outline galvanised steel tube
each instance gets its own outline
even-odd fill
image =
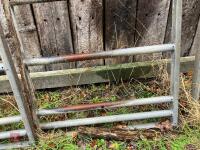
[[[179,101],[180,77],[180,65],[181,47],[181,42],[182,24],[182,0],[173,0],[172,7],[172,13],[173,11],[172,20],[172,41],[174,42],[175,46],[175,50],[172,54],[172,66],[174,70],[172,70],[171,84],[171,94],[173,95],[174,99],[172,109],[173,107],[173,116],[172,118],[173,126],[177,126],[178,124],[178,115]]]
[[[61,1],[67,1],[65,0],[11,0],[10,3],[10,5],[14,6],[17,5],[23,5],[27,4],[40,3],[50,2]]]
[[[18,123],[18,122],[22,121],[22,117],[20,116],[14,116],[10,117],[0,118],[0,125],[5,125],[14,123]]]
[[[171,110],[164,110],[160,111],[144,112],[128,114],[118,115],[109,116],[99,117],[88,118],[78,119],[63,121],[59,121],[47,123],[44,123],[40,124],[41,129],[52,129],[68,127],[78,126],[85,125],[91,125],[105,123],[109,123],[123,121],[138,120],[154,118],[166,117],[170,117],[173,115],[173,111]]]
[[[27,135],[27,133],[25,129],[19,129],[21,130],[16,130],[8,131],[0,132],[0,137],[1,141],[3,139],[10,139],[14,138],[23,137]]]
[[[35,133],[33,128],[34,128],[32,119],[29,113],[27,104],[25,102],[25,97],[23,92],[24,92],[20,83],[20,80],[17,73],[14,63],[12,59],[12,54],[11,54],[9,49],[8,44],[4,35],[3,29],[1,23],[0,24],[0,51],[2,60],[6,69],[6,73],[10,83],[11,87],[12,90],[20,113],[26,130],[30,141],[33,142],[35,141]],[[15,20],[13,20],[14,25],[16,24]],[[13,16],[13,10],[11,9],[12,10],[11,13]]]
[[[173,101],[173,97],[169,96],[160,96],[162,97],[145,98],[141,99],[121,101],[115,102],[109,102],[93,104],[85,104],[72,106],[68,106],[63,108],[51,109],[43,109],[39,110],[37,114],[40,116],[52,115],[59,114],[68,113],[84,111],[92,110],[103,109],[109,109],[122,107],[137,106],[144,105],[155,104],[168,103]]]
[[[37,115],[41,116],[61,114],[76,112],[92,110],[105,109],[109,109],[122,107],[137,106],[144,105],[155,104],[168,103],[173,101],[173,97],[171,96],[160,96],[162,97],[147,98],[132,100],[120,101],[116,102],[112,102],[93,104],[89,104],[74,106],[70,106],[63,108],[53,109],[47,110],[49,109],[44,109],[38,110]],[[10,117],[0,118],[0,125],[4,125],[13,123],[17,123],[21,121],[22,120],[21,116],[14,116]]]
[[[129,48],[112,50],[110,51],[105,51],[93,53],[83,54],[78,54],[62,56],[54,57],[39,58],[25,59],[24,62],[26,65],[31,66],[43,65],[68,62],[73,62],[80,61],[97,59],[110,58],[120,56],[128,56],[137,54],[141,54],[152,53],[161,52],[174,51],[175,46],[173,45],[175,44],[163,44],[161,45],[157,45],[141,47]]]
[[[5,144],[0,144],[0,150],[14,149],[15,147],[15,149],[20,148],[25,148],[26,146],[26,148],[31,145],[33,144],[30,142],[17,142],[19,143]]]
[[[197,50],[195,59],[194,72],[192,83],[192,96],[194,100],[198,101],[200,96],[200,51],[198,50]]]

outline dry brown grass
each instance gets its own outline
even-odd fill
[[[180,95],[181,99],[180,100],[180,119],[183,125],[187,124],[194,127],[198,127],[199,129],[200,121],[200,102],[196,100],[193,99],[191,95],[191,85],[192,81],[191,80],[191,76],[187,77],[183,75],[181,77],[181,91]]]

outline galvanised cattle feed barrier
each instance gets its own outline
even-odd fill
[[[55,57],[26,59],[23,58],[24,53],[22,42],[18,31],[19,27],[17,25],[15,15],[13,10],[15,5],[19,5],[58,1],[60,0],[12,0],[7,2],[7,4],[11,18],[8,20],[12,21],[13,29],[17,43],[16,51],[18,55],[20,78],[17,74],[12,57],[1,26],[0,27],[0,33],[1,37],[0,42],[0,50],[5,70],[10,82],[18,107],[20,111],[20,116],[16,116],[4,118],[0,118],[0,125],[4,125],[23,121],[25,129],[23,129],[12,131],[0,132],[0,139],[10,138],[11,133],[15,133],[22,137],[27,136],[29,141],[23,141],[19,143],[12,143],[4,145],[0,145],[0,149],[24,147],[35,143],[36,137],[36,129],[53,129],[67,127],[105,123],[112,122],[147,119],[152,118],[171,117],[171,119],[173,126],[178,126],[178,106],[179,84],[180,57],[181,43],[181,32],[182,10],[182,0],[173,0],[172,14],[172,41],[170,44],[166,44],[132,48],[120,49],[109,51],[104,51],[95,53],[83,54],[79,54]],[[108,102],[95,104],[72,106],[64,108],[46,109],[36,109],[34,90],[30,76],[29,78],[28,66],[44,65],[49,64],[79,61],[106,58],[110,58],[118,56],[128,56],[138,54],[154,53],[155,52],[171,52],[171,91],[169,96],[165,96],[134,100],[130,99],[125,101],[113,102]],[[77,119],[44,123],[40,123],[38,116],[43,116],[55,114],[61,114],[91,110],[110,108],[114,108],[132,106],[155,104],[160,104],[163,103],[171,103],[171,108],[168,110],[164,110],[145,112],[126,114],[98,117]],[[129,129],[136,128],[150,128],[155,127],[155,123],[149,123],[151,124],[146,124],[129,127]]]

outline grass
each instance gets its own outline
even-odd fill
[[[107,150],[127,150],[131,149],[144,150],[174,150],[195,149],[199,149],[200,135],[200,130],[198,129],[183,129],[183,131],[179,134],[171,134],[173,133],[168,134],[163,137],[156,139],[150,139],[140,138],[142,139],[136,142],[129,142],[113,141],[109,141],[102,139],[94,139],[90,137],[72,136],[67,136],[65,132],[61,131],[57,131],[56,133],[52,133],[48,134],[48,137],[40,137],[40,140],[37,146],[31,149],[42,150],[55,150],[59,149],[74,150],[84,149],[89,150],[94,150],[98,149]]]
[[[45,133],[41,132],[38,133],[39,139],[37,145],[27,149],[46,150],[77,150],[81,149],[92,150],[130,150],[134,149],[151,150],[169,150],[200,149],[200,104],[192,100],[189,89],[191,88],[191,79],[190,74],[186,76],[182,76],[181,81],[180,112],[180,127],[177,129],[172,131],[168,130],[164,131],[156,130],[159,136],[155,136],[147,139],[141,135],[140,140],[127,142],[110,140],[101,139],[80,135],[75,132],[69,136],[65,130],[57,130],[49,131]],[[116,101],[120,99],[123,100],[129,98],[143,98],[161,95],[166,95],[169,91],[169,81],[162,82],[158,79],[146,82],[134,81],[134,82],[115,84],[103,84],[69,88],[50,91],[40,91],[36,93],[38,108],[47,108],[64,107],[69,105],[82,104],[96,103],[108,101]],[[133,112],[144,111],[155,109],[161,109],[168,108],[170,105],[159,105],[153,106],[149,106],[121,108],[112,110],[101,110],[67,114],[69,115],[60,115],[56,117],[55,116],[41,117],[41,122],[49,121],[70,119],[97,116],[120,114],[125,114]],[[0,103],[0,117],[19,114],[12,96],[8,95],[0,96],[2,103]],[[129,122],[125,122],[97,125],[101,127],[112,128],[121,125],[129,125],[135,123],[131,121]],[[0,130],[9,130],[19,128],[23,128],[23,124],[20,123],[9,126],[0,127]],[[68,131],[78,129],[76,128],[70,128]],[[151,122],[156,120],[151,119],[144,122],[150,121]],[[164,121],[163,119],[158,121]]]

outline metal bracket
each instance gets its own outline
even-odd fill
[[[5,70],[3,64],[4,63],[0,63],[0,74],[4,74]]]
[[[194,71],[192,86],[192,96],[194,100],[199,100],[200,96],[200,52],[198,49],[196,53],[195,60],[194,70],[193,73]]]
[[[111,51],[104,51],[96,53],[84,54],[78,54],[67,56],[54,57],[48,58],[44,58],[24,59],[22,62],[23,65],[27,66],[34,66],[55,63],[89,60],[93,59],[108,58],[146,53],[163,52],[171,52],[172,56],[171,67],[171,91],[169,96],[163,96],[151,98],[135,100],[130,99],[130,100],[119,102],[111,102],[95,104],[87,105],[72,106],[64,108],[47,109],[33,110],[37,116],[42,116],[55,114],[59,114],[83,111],[100,109],[107,108],[114,108],[132,106],[155,104],[166,103],[171,103],[172,107],[168,110],[162,110],[146,112],[142,112],[129,114],[124,114],[108,116],[88,118],[60,121],[45,123],[39,123],[39,129],[51,129],[83,125],[87,125],[104,123],[113,122],[154,118],[170,117],[172,122],[173,126],[178,126],[178,110],[179,82],[180,62],[181,40],[181,33],[182,11],[182,0],[173,0],[172,7],[172,44],[165,44],[149,46],[115,50]],[[20,90],[18,78],[15,70],[14,65],[9,53],[7,53],[8,49],[7,44],[6,46],[5,41],[2,50],[2,54],[3,62],[8,70],[6,70],[8,76],[14,93],[20,109],[21,116],[15,116],[12,118],[1,118],[0,123],[4,124],[10,122],[18,122],[21,117],[24,122],[26,129],[18,131],[20,135],[24,135],[26,130],[30,141],[34,142],[33,136],[34,132],[31,127],[32,121],[28,119],[26,106],[23,104],[24,98]],[[10,10],[14,26],[21,49],[23,53],[23,44],[22,44],[19,32],[19,28],[16,22],[16,19],[14,15],[13,6],[18,5],[47,2],[57,1],[59,0],[10,0],[11,9]],[[29,95],[33,101],[34,99],[34,90],[32,86],[28,71],[24,69],[24,73],[28,80],[27,85],[30,91]],[[143,128],[150,128],[155,127],[155,123],[151,123],[149,124],[139,125],[131,127],[128,129]],[[6,137],[9,133],[0,133],[0,137],[2,136]],[[17,146],[15,145],[11,145],[12,147]]]

